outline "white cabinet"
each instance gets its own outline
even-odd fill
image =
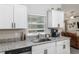
[[[62,11],[57,11],[58,17],[58,23],[60,26],[60,28],[64,28],[64,12]]]
[[[55,54],[56,50],[55,49],[55,42],[53,43],[41,44],[42,45],[33,46],[32,49],[32,54]]]
[[[5,52],[0,52],[0,54],[5,54]]]
[[[9,29],[16,28],[14,29],[19,28],[27,28],[27,8],[25,6],[21,5],[8,5],[4,4],[6,5],[2,4],[4,5],[0,5],[0,29]]]
[[[59,24],[62,29],[64,26],[64,12],[63,11],[51,10],[52,11],[48,11],[48,28],[53,28],[51,27],[56,28],[58,27]]]
[[[56,54],[56,43],[54,41],[53,43],[49,43],[48,52],[48,54]]]
[[[0,5],[0,29],[7,29],[12,27],[13,15],[13,6],[11,5]]]
[[[18,28],[27,28],[27,11],[26,13],[27,10],[25,6],[21,5],[15,5],[14,8],[14,19],[15,27]]]
[[[57,54],[69,54],[70,52],[70,41],[68,40],[63,40],[65,41],[60,41],[55,44],[57,44],[56,48],[57,46],[56,50],[57,48]]]
[[[49,11],[48,14],[48,26],[49,28],[54,27],[58,27],[58,17],[57,19],[58,15],[57,17],[57,11]]]
[[[51,43],[42,44],[40,45],[32,46],[32,54],[70,54],[70,40],[61,40],[63,41],[58,41]]]

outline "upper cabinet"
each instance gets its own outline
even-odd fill
[[[14,18],[15,28],[27,28],[27,11],[26,13],[27,10],[25,6],[21,5],[15,5],[14,8]]]
[[[19,28],[17,29],[21,28],[19,29],[26,28],[27,28],[27,15],[26,11],[27,11],[26,7],[23,5],[0,5],[0,29],[15,29]]]
[[[48,11],[48,28],[57,28],[59,25],[61,29],[62,28],[64,27],[64,12],[63,11],[51,10],[52,11]]]
[[[65,23],[64,22],[64,11],[58,11],[58,23],[60,26],[60,28],[64,28]]]
[[[0,29],[7,29],[12,27],[13,17],[13,5],[0,5]]]

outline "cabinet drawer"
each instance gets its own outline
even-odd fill
[[[70,42],[70,40],[65,40],[57,42],[58,45],[67,44],[71,43]]]
[[[44,49],[49,48],[53,46],[53,44],[56,44],[54,43],[46,43],[48,44],[43,44],[35,46],[32,47],[32,51],[34,49],[38,49],[36,50],[40,49]]]
[[[65,44],[65,41],[60,41],[55,43],[58,45],[62,45]]]
[[[63,41],[57,42],[56,46],[57,44],[57,48],[60,47],[58,48],[64,49],[68,49],[66,48],[70,46],[70,41],[69,40],[65,40]]]

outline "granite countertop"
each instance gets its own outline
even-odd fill
[[[70,39],[69,37],[59,37],[55,38],[49,38],[53,40],[49,41],[37,43],[33,43],[31,40],[27,40],[27,39],[23,41],[10,42],[4,43],[0,43],[0,52],[6,51],[10,50],[15,49],[26,47],[33,46],[37,45],[42,44],[50,43],[60,41]]]

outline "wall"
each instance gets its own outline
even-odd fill
[[[56,8],[54,9],[59,8],[61,8],[61,5],[57,4],[27,4],[26,7],[27,5],[27,10],[28,14],[32,14],[41,15],[46,15],[47,11],[48,10],[52,8]]]
[[[77,29],[77,25],[75,20],[77,19],[70,19],[69,21],[68,19],[66,26],[67,24],[67,31],[69,32],[73,32]]]
[[[5,39],[16,38],[20,38],[22,32],[25,32],[25,30],[19,30],[15,29],[17,30],[11,30],[13,29],[9,30],[11,29],[7,30],[8,29],[1,30],[0,28],[0,39]]]
[[[79,28],[77,26],[77,22],[79,22],[79,18],[74,18],[76,19],[71,19],[67,21],[67,28],[68,30],[67,31],[72,33],[76,33],[79,37]]]
[[[79,14],[79,4],[63,4],[62,7],[65,12],[65,19],[69,19],[70,17],[71,15],[72,17],[72,14],[76,16],[78,16]],[[73,10],[73,14],[72,12]]]

